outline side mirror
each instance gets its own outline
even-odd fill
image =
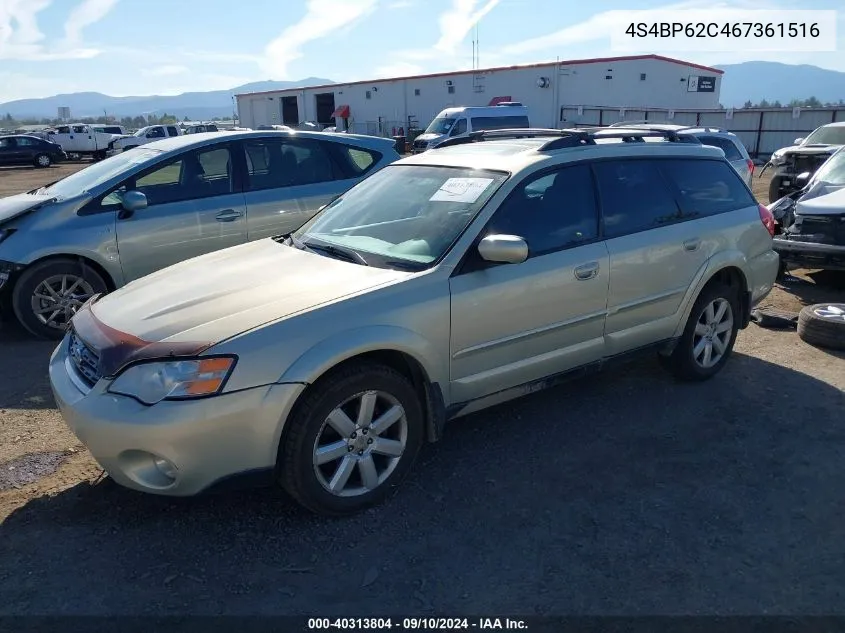
[[[132,212],[142,210],[148,206],[148,201],[146,195],[142,192],[135,190],[131,190],[123,194],[121,201],[121,205],[125,211]]]
[[[805,139],[803,137],[799,137],[799,138],[794,139],[793,144],[795,145],[799,145],[804,142]]]
[[[523,238],[512,235],[489,235],[481,240],[478,246],[478,252],[483,259],[490,262],[516,264],[524,262],[528,257],[528,246],[526,242]]]
[[[807,185],[812,175],[810,172],[803,172],[798,175],[795,179],[797,185],[803,188],[803,187]]]

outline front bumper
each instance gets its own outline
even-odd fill
[[[68,356],[68,340],[67,336],[54,351],[49,364],[50,383],[58,406],[66,423],[106,472],[119,484],[138,491],[171,496],[192,496],[229,477],[274,467],[283,426],[295,401],[305,386],[301,384],[274,384],[198,400],[164,401],[152,406],[143,405],[131,398],[107,393],[108,380],[102,379],[89,390],[79,379]],[[175,467],[175,474],[165,475],[155,464],[155,458],[162,458]]]
[[[782,261],[788,265],[809,268],[816,268],[834,270],[845,270],[845,245],[835,245],[780,239],[776,237],[773,241],[773,248],[779,255]]]

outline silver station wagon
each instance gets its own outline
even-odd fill
[[[299,228],[321,207],[366,176],[399,158],[391,140],[365,136],[272,131],[200,133],[158,141],[114,156],[40,189],[0,200],[0,304],[10,305],[21,324],[35,336],[60,339],[72,315],[90,296],[119,288],[125,283],[185,259]]]
[[[70,331],[51,357],[49,373],[56,400],[69,426],[116,482],[138,490],[167,495],[193,495],[239,474],[267,473],[308,509],[325,514],[354,513],[383,499],[408,471],[423,442],[440,438],[447,421],[640,352],[652,352],[679,379],[702,381],[715,375],[729,359],[738,331],[748,325],[752,307],[770,292],[778,271],[778,257],[772,249],[774,221],[718,149],[681,141],[669,131],[666,142],[642,142],[643,131],[525,131],[483,134],[394,163],[362,181],[290,235],[256,241],[176,264],[87,303],[74,317]]]

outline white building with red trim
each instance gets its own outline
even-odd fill
[[[705,110],[718,108],[722,70],[653,54],[563,61],[333,84],[236,95],[241,126],[255,128],[265,125],[293,125],[309,120],[359,133],[388,135],[410,127],[425,127],[443,108],[459,106],[485,106],[501,101],[517,101],[528,107],[532,127],[561,127],[577,121],[564,121],[563,110],[583,106],[611,107],[632,110],[650,108]]]

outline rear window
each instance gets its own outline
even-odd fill
[[[704,217],[757,205],[756,200],[732,167],[723,161],[711,160],[680,159],[682,160],[661,161],[661,169],[669,181],[673,183],[678,192],[679,203],[685,216]]]
[[[699,139],[703,144],[717,147],[723,150],[728,161],[739,160],[744,158],[742,154],[735,144],[731,139],[719,137],[707,136],[700,136]]]

